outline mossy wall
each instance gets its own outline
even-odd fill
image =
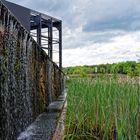
[[[30,35],[5,6],[0,2],[0,140],[12,140],[16,139],[21,132],[30,124],[32,123],[39,114],[45,110],[47,105],[52,101],[56,99],[61,93],[62,89],[62,83],[61,83],[63,75],[59,69],[56,64],[51,61],[43,50],[38,45],[33,39]]]

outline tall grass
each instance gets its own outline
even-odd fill
[[[68,103],[66,121],[66,131],[63,139],[86,140],[92,140],[96,139],[105,140],[135,140],[140,139],[140,89],[139,85],[131,80],[131,82],[124,80],[121,81],[116,78],[98,78],[94,79],[84,78],[79,78],[75,79],[70,79],[67,81],[68,87]]]

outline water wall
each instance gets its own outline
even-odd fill
[[[30,35],[20,23],[2,3],[0,0],[0,140],[15,140],[22,131],[24,131],[27,126],[33,122],[38,115],[44,111],[51,101],[55,100],[61,94],[62,88],[63,74],[56,64],[50,60],[45,52],[41,48],[33,39]]]

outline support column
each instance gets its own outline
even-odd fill
[[[60,22],[59,29],[59,67],[62,71],[62,22]]]
[[[62,21],[60,21],[58,26],[59,36],[59,66],[60,70],[62,70]],[[60,82],[60,91],[62,94],[63,90],[63,75],[61,71],[60,72],[59,70]]]
[[[42,26],[41,19],[41,15],[38,15],[37,21],[38,19],[37,23],[38,21],[37,32],[37,42],[41,47],[41,30]]]
[[[49,105],[52,101],[52,64],[48,59],[47,64],[47,83],[48,93],[48,97]]]
[[[49,56],[52,61],[53,59],[53,42],[52,44],[53,40],[53,26],[52,19],[49,19],[48,22],[48,56]]]

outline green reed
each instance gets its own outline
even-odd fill
[[[133,82],[133,80],[127,81],[122,79],[105,77],[101,77],[99,78],[81,78],[69,79],[67,80],[68,90],[68,96],[67,100],[68,102],[66,120],[66,129],[64,139],[85,140],[95,140],[93,139],[110,140],[112,139],[117,140],[124,140],[128,139],[133,140],[137,140],[140,136],[140,88],[138,82]]]

